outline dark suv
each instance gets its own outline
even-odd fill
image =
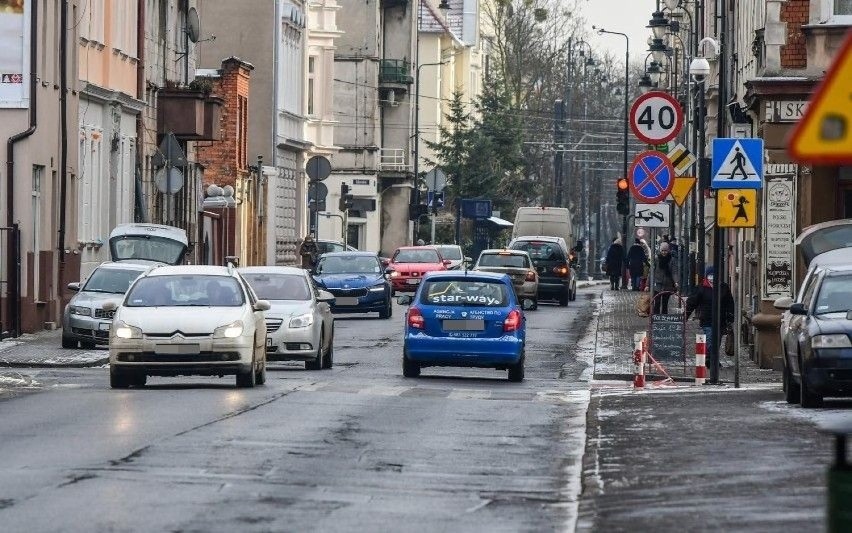
[[[567,306],[569,301],[576,300],[576,274],[570,262],[570,254],[565,240],[559,237],[541,236],[524,236],[515,238],[510,244],[508,248],[525,251],[528,253],[539,276],[538,291],[538,299],[553,299],[558,300],[560,306]]]

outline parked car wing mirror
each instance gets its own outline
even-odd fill
[[[397,303],[401,305],[411,305],[413,299],[411,295],[401,295],[397,297]]]
[[[773,305],[776,309],[785,310],[789,310],[793,303],[792,298],[788,297],[782,297],[775,300]]]
[[[118,304],[115,302],[111,301],[107,301],[102,304],[102,309],[106,312],[113,312],[118,308]]]
[[[803,303],[793,303],[789,309],[790,313],[794,315],[807,315],[807,309]]]
[[[269,301],[265,300],[259,300],[257,301],[256,301],[253,307],[255,311],[268,311],[271,307],[271,305]]]
[[[77,292],[79,291],[81,287],[79,282],[72,282],[67,285],[67,289],[71,291]]]
[[[333,303],[335,300],[335,296],[329,292],[324,290],[320,290],[316,301],[327,303]]]

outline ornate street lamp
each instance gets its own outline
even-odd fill
[[[652,54],[654,59],[657,63],[662,64],[664,63],[668,54],[669,50],[668,46],[663,42],[662,38],[654,38],[648,49],[648,51]]]
[[[642,94],[645,94],[651,91],[655,86],[647,72],[639,79],[638,86]]]
[[[651,80],[655,86],[659,84],[662,77],[664,71],[661,67],[661,64],[656,61],[652,61],[647,69],[647,73]]]
[[[648,24],[647,28],[651,29],[654,38],[658,39],[662,39],[665,34],[668,30],[669,22],[662,11],[657,11],[652,14],[652,17]]]

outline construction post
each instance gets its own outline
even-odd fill
[[[696,334],[695,353],[695,385],[704,385],[707,375],[707,369],[705,365],[706,361],[706,336],[703,334]]]

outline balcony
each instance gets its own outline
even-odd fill
[[[379,154],[379,172],[382,177],[387,178],[408,178],[412,170],[411,164],[407,161],[406,154],[406,150],[402,149],[381,148]]]
[[[386,59],[382,59],[380,65],[379,81],[382,87],[407,89],[407,86],[411,85],[414,81],[411,71],[411,64],[408,60]]]
[[[160,89],[158,95],[158,113],[157,130],[158,134],[173,133],[177,139],[191,141],[210,140],[214,141],[221,140],[221,117],[224,100],[218,97],[212,96],[205,92],[182,87]]]

